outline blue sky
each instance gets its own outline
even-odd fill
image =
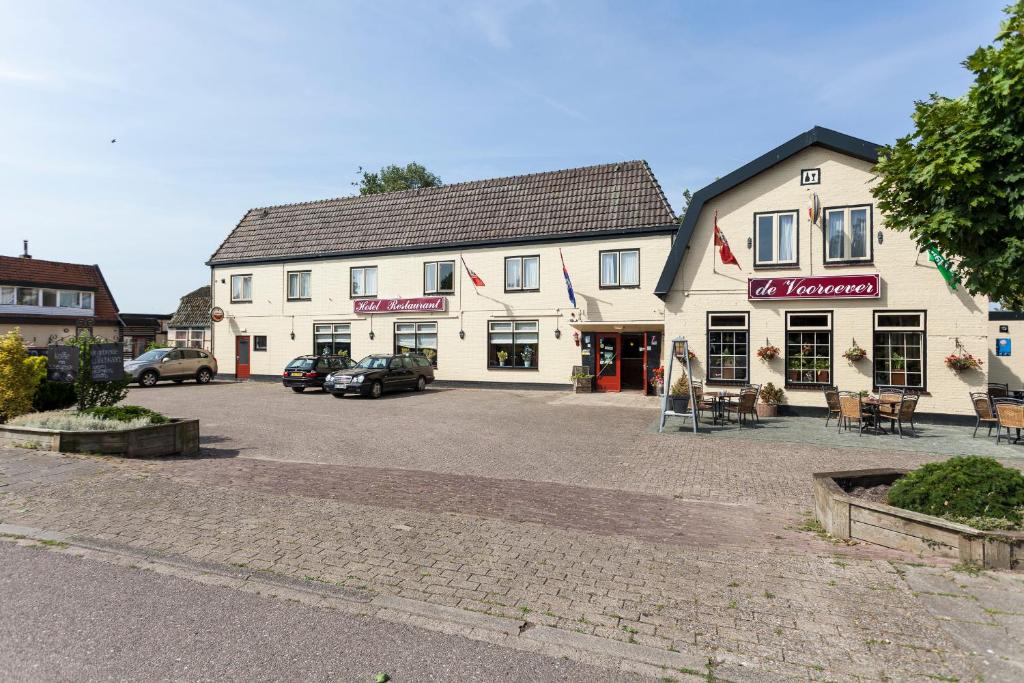
[[[0,254],[18,254],[25,238],[37,258],[100,264],[123,312],[172,312],[180,295],[209,280],[204,262],[249,207],[353,194],[358,169],[417,160],[450,182],[641,158],[648,160],[677,212],[684,186],[695,190],[816,123],[884,144],[909,131],[913,101],[934,92],[959,96],[971,82],[960,61],[995,35],[1005,0],[866,2],[442,2],[265,3],[255,2],[0,2]]]

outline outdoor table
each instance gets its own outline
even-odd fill
[[[705,398],[709,397],[713,400],[714,406],[712,412],[713,424],[718,424],[720,419],[724,424],[727,420],[725,407],[729,399],[735,398],[739,398],[740,394],[733,393],[722,391],[723,392],[705,393]]]
[[[882,398],[873,396],[869,396],[862,399],[864,405],[868,412],[872,414],[876,430],[885,433],[890,433],[880,426],[880,407],[886,405],[899,405],[902,399],[894,398]]]

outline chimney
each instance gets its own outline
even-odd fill
[[[24,251],[20,258],[31,259],[32,257],[28,251],[28,240],[23,240],[23,245]]]

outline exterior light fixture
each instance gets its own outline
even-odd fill
[[[293,330],[292,332],[291,330],[290,335],[291,340],[294,340],[295,338],[295,334]]]
[[[882,230],[877,231],[877,238],[878,244],[882,244],[884,240],[884,234]]]
[[[747,240],[747,246],[748,250],[752,249],[752,237],[748,237]]]
[[[460,340],[465,338],[465,334],[464,330],[460,329],[459,334],[459,336]]]
[[[369,333],[369,339],[372,340],[375,338],[375,333],[371,330]]]
[[[556,329],[554,332],[555,336],[556,339],[560,339],[561,335],[561,330],[557,328]]]

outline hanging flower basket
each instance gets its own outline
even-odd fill
[[[982,364],[981,360],[969,353],[965,352],[950,354],[945,359],[946,366],[958,374],[965,371],[980,369]]]
[[[867,354],[866,350],[856,345],[846,350],[843,355],[849,362],[854,363],[858,362],[866,358]]]
[[[758,348],[756,355],[762,360],[767,362],[778,358],[781,354],[781,350],[777,347],[773,345],[769,345]]]

